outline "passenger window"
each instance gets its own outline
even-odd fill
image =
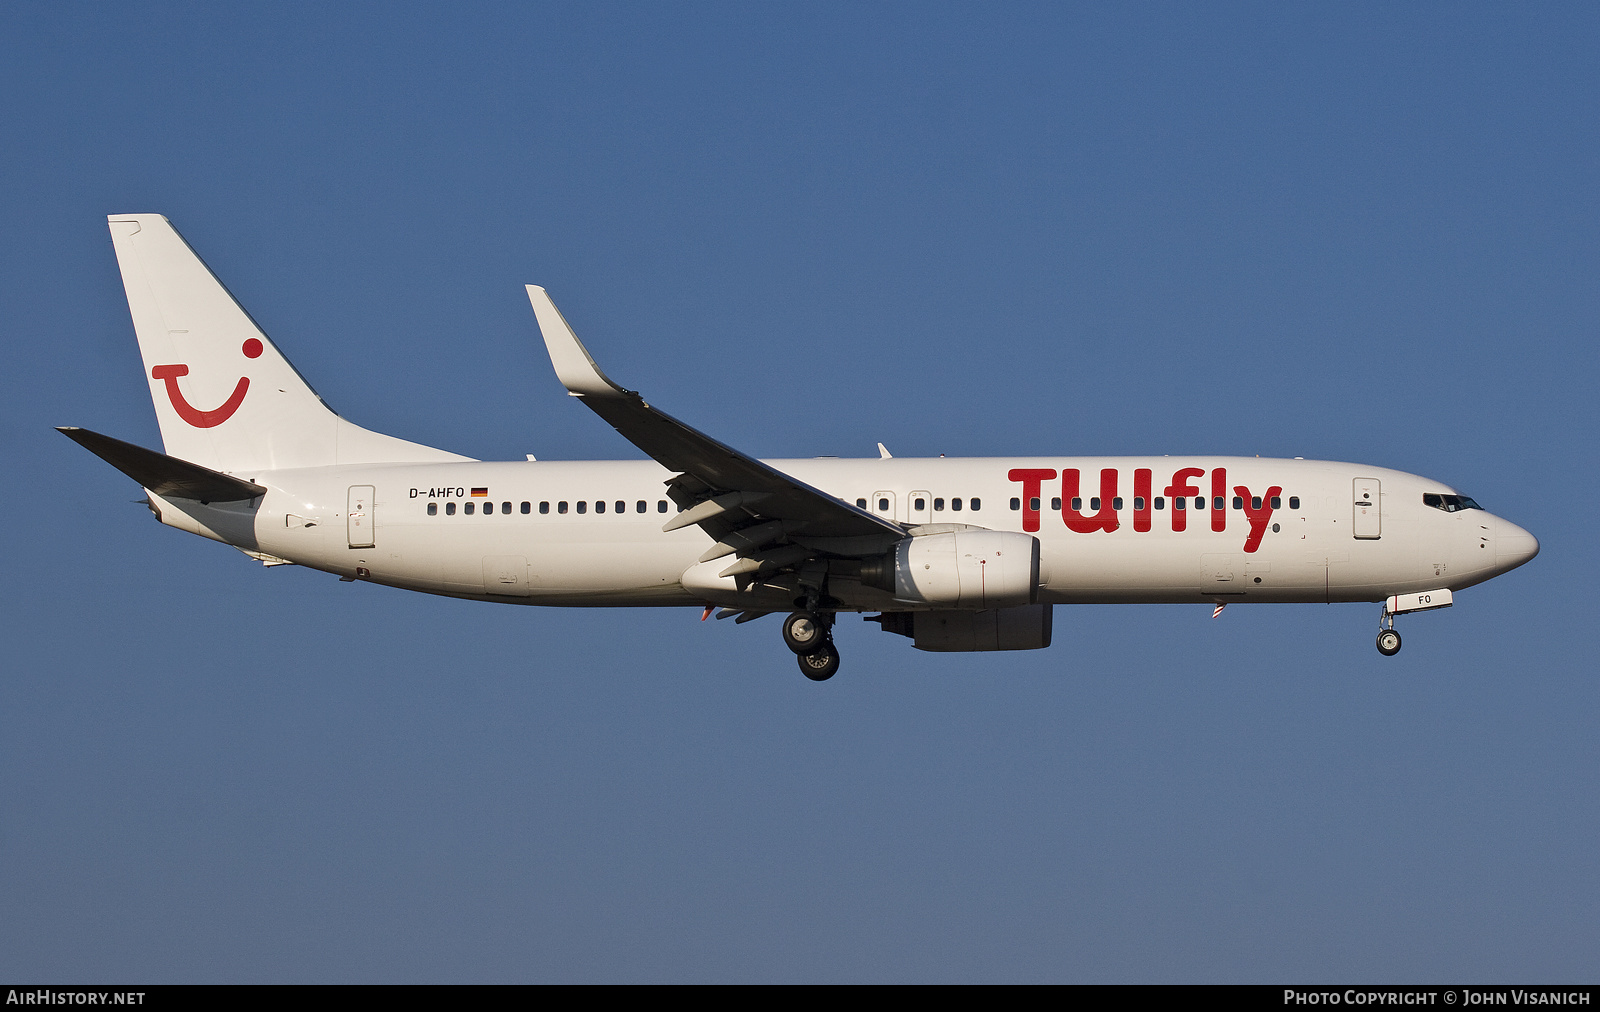
[[[942,498],[935,498],[933,502],[933,507],[934,511],[943,511],[945,508],[945,500]]]
[[[1090,510],[1097,513],[1100,511],[1101,505],[1101,499],[1098,497],[1091,497],[1090,502]]]
[[[1282,501],[1280,496],[1273,496],[1270,500],[1270,507],[1274,510],[1281,509],[1281,505]]]
[[[1073,511],[1081,511],[1082,507],[1082,497],[1074,497],[1071,501],[1071,507]]]
[[[520,505],[520,512],[525,515],[532,513],[531,512],[531,503],[527,501],[523,501]]]
[[[427,503],[427,515],[434,516],[438,514],[438,503]]]
[[[926,510],[927,506],[926,499],[918,497],[913,501],[913,508],[918,511]]]
[[[463,504],[463,511],[465,515],[472,515],[475,511],[475,503],[469,501]]]
[[[657,504],[657,512],[663,514],[668,512],[668,504],[666,500],[659,500]]]
[[[1058,511],[1061,509],[1062,501],[1060,497],[1054,497],[1051,501],[1051,511]]]
[[[857,498],[856,503],[857,507],[863,509],[867,508],[867,500],[864,498]]]
[[[1119,511],[1123,509],[1123,499],[1120,497],[1114,497],[1112,503],[1113,510]]]
[[[880,497],[878,501],[878,510],[881,512],[886,512],[889,508],[889,499]]]
[[[1205,497],[1196,497],[1195,500],[1194,505],[1197,510],[1204,510],[1206,506],[1206,501]]]
[[[595,501],[594,506],[594,510],[596,514],[603,514],[606,510],[606,502],[602,500],[603,501]]]
[[[1010,509],[1013,511],[1020,511],[1021,505],[1021,500],[1017,497],[1012,497],[1010,500]]]
[[[565,501],[559,501],[558,503],[557,510],[558,514],[566,514],[568,511],[568,503]]]
[[[501,513],[508,515],[512,513],[513,507],[511,502],[502,502],[501,507]]]
[[[1252,509],[1257,510],[1261,509],[1262,501],[1260,496],[1252,496]]]
[[[969,507],[970,511],[979,511],[981,508],[981,499],[974,497],[969,500]]]
[[[1218,511],[1226,509],[1226,502],[1224,497],[1219,496],[1214,498],[1213,508]]]
[[[1157,510],[1164,510],[1166,505],[1164,497],[1156,497],[1153,502],[1154,508]]]
[[[1173,500],[1173,506],[1174,510],[1182,511],[1186,509],[1188,501],[1186,497],[1175,497]],[[1161,502],[1158,498],[1157,503]]]
[[[1040,499],[1037,497],[1032,497],[1029,501],[1029,510],[1036,512],[1040,509]]]
[[[1236,496],[1233,499],[1233,503],[1232,508],[1236,510],[1243,510],[1243,501],[1242,497]]]
[[[1289,499],[1289,508],[1292,510],[1300,510],[1300,501],[1298,496],[1291,496]]]
[[[1143,511],[1145,508],[1145,501],[1143,497],[1137,496],[1134,499],[1134,507],[1135,511]],[[1120,499],[1115,505],[1120,509]]]
[[[622,514],[626,512],[626,505],[625,501],[616,501],[614,504],[614,511],[618,514]]]
[[[576,512],[581,515],[587,513],[587,501],[576,501]]]
[[[951,507],[952,511],[961,511],[963,507],[963,500],[960,498],[953,498],[951,501]]]
[[[456,511],[456,502],[446,502],[446,515],[455,515]]]
[[[648,505],[646,501],[641,500],[636,502],[636,512],[640,514],[648,513]]]
[[[550,511],[550,503],[547,501],[541,501],[539,505],[539,511],[541,515],[547,515]]]

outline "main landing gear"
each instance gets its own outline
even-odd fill
[[[1402,643],[1400,635],[1394,628],[1394,615],[1388,611],[1387,603],[1380,617],[1379,632],[1376,639],[1376,645],[1379,652],[1385,656],[1393,656],[1400,651]]]
[[[795,654],[801,671],[808,678],[814,681],[823,681],[835,675],[840,663],[840,656],[832,641],[832,618],[830,614],[804,610],[791,613],[784,621],[782,631],[784,641]]]

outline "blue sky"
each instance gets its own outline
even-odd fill
[[[0,252],[7,355],[0,407],[12,520],[0,529],[7,661],[0,688],[0,964],[10,978],[46,981],[1541,981],[1594,979],[1600,947],[1594,598],[1595,401],[1600,151],[1600,17],[1584,5],[350,5],[11,5],[0,33],[0,172],[11,224]],[[359,424],[483,458],[639,456],[555,383],[520,286],[544,284],[609,373],[683,419],[759,456],[900,454],[1239,453],[1363,461],[1449,481],[1541,538],[1537,561],[1403,624],[1405,651],[1385,660],[1372,647],[1377,607],[1082,607],[1057,610],[1053,648],[1024,654],[930,656],[863,623],[840,625],[845,669],[824,686],[801,679],[774,626],[695,622],[698,612],[519,609],[429,598],[253,561],[152,522],[132,484],[50,429],[68,423],[159,446],[104,218],[115,211],[168,215],[329,402]]]

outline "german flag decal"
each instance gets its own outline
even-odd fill
[[[473,487],[470,494],[472,498],[484,498],[488,497],[488,489],[485,487]]]

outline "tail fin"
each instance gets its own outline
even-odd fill
[[[303,467],[345,463],[455,461],[472,459],[366,430],[343,419],[330,410],[162,215],[110,215],[108,219],[166,453],[220,472]]]

